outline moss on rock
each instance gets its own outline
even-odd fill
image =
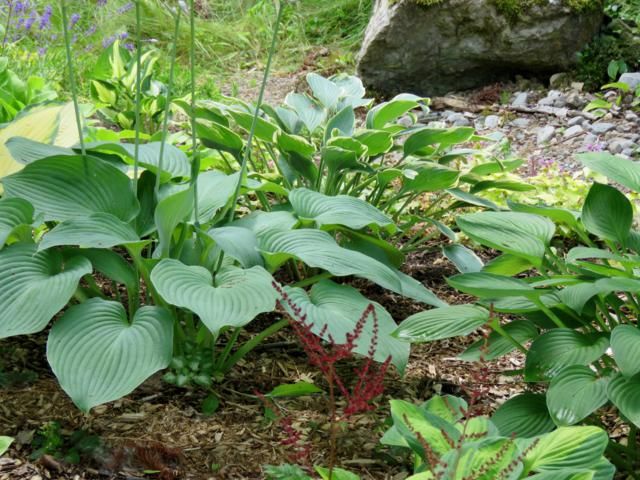
[[[516,18],[530,8],[543,5],[550,0],[490,0],[497,8],[500,12],[512,18]],[[603,0],[561,0],[570,8],[578,12],[599,9],[603,7]],[[443,0],[411,0],[420,5],[429,6],[438,4],[443,2]],[[400,0],[392,0],[393,4]]]

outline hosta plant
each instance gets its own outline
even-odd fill
[[[522,373],[526,382],[547,384],[546,395],[526,393],[510,400],[498,410],[499,416],[511,422],[515,433],[525,436],[538,435],[554,428],[588,422],[601,422],[598,413],[605,406],[614,406],[629,426],[629,448],[612,442],[609,453],[619,467],[634,472],[633,462],[639,461],[635,448],[640,420],[640,330],[638,326],[640,280],[638,273],[640,266],[640,234],[635,228],[634,207],[620,188],[595,182],[590,188],[580,212],[540,205],[510,203],[511,211],[473,213],[457,218],[458,227],[471,240],[498,251],[500,255],[485,264],[460,246],[461,253],[456,260],[460,270],[466,272],[448,279],[450,286],[479,298],[479,305],[440,308],[417,314],[403,322],[395,335],[409,341],[429,341],[457,335],[466,335],[484,325],[494,330],[489,337],[472,345],[460,356],[465,360],[478,360],[485,346],[488,353],[484,358],[490,361],[517,349],[527,356]],[[640,167],[630,160],[602,153],[591,153],[579,156],[586,167],[635,192],[640,191]],[[488,311],[506,314],[503,323]]]
[[[418,112],[428,113],[428,99],[402,93],[389,101],[372,106],[372,100],[365,98],[365,89],[357,77],[342,74],[327,78],[311,72],[307,77],[310,94],[290,93],[281,107],[263,106],[250,147],[251,152],[249,174],[252,181],[265,183],[264,190],[285,201],[293,190],[301,188],[340,199],[351,197],[362,199],[398,223],[398,229],[379,233],[384,238],[408,236],[402,248],[408,252],[432,238],[424,232],[434,227],[447,235],[453,234],[440,221],[449,213],[464,207],[498,209],[496,205],[481,196],[487,190],[531,190],[529,186],[516,180],[495,182],[493,175],[516,169],[523,161],[514,158],[502,159],[500,145],[494,138],[479,137],[471,127],[444,128],[418,123]],[[246,134],[250,131],[253,107],[244,103],[223,104],[203,101],[194,113],[198,118],[196,131],[205,149],[203,155],[208,161],[228,171],[236,169],[247,147]],[[358,242],[358,237],[342,227],[340,233]],[[355,114],[366,110],[366,119],[361,123]],[[188,104],[176,102],[188,112]]]

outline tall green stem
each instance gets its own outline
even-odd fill
[[[190,114],[191,126],[192,148],[192,177],[191,182],[193,190],[194,200],[194,222],[197,230],[199,226],[199,212],[198,189],[197,181],[200,170],[200,158],[197,146],[196,127],[196,86],[195,63],[195,11],[194,0],[190,0],[190,72],[191,80],[190,84],[191,92],[191,110]]]
[[[74,106],[75,116],[81,151],[86,167],[86,150],[84,140],[82,123],[78,99],[78,94],[72,55],[70,41],[68,25],[68,20],[65,0],[60,0],[64,37],[68,71],[69,77],[69,82]]]
[[[135,133],[134,156],[134,172],[133,176],[134,186],[134,192],[137,192],[137,184],[139,176],[139,168],[138,164],[139,158],[140,132],[141,88],[142,79],[141,64],[142,51],[141,38],[141,0],[136,0],[135,5],[136,29],[136,79],[135,102]]]
[[[166,96],[166,102],[163,121],[161,145],[160,146],[158,165],[158,174],[156,175],[155,188],[156,199],[159,195],[160,183],[160,179],[163,169],[163,165],[165,146],[167,140],[168,130],[168,120],[170,113],[170,109],[172,97],[172,92],[177,51],[177,43],[179,31],[181,12],[179,6],[176,10],[176,17],[174,29],[174,37],[168,82]]]
[[[13,10],[13,2],[9,2],[8,5],[9,10],[7,16],[6,24],[5,25],[5,29],[2,42],[2,49],[1,51],[3,55],[4,53],[10,28],[10,23],[12,18]]]
[[[256,104],[251,126],[244,154],[239,178],[234,195],[231,209],[229,213],[229,222],[233,221],[235,214],[235,205],[239,197],[243,180],[246,172],[256,127],[258,118],[264,97],[265,92],[273,57],[276,49],[278,34],[284,8],[284,2],[279,2],[276,21],[273,32],[272,40],[264,73],[257,103]]]

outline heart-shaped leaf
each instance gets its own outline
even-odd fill
[[[39,245],[39,250],[44,250],[55,246],[72,245],[88,248],[110,248],[115,246],[141,241],[133,228],[113,215],[105,213],[97,213],[86,217],[67,220],[59,224],[43,237]]]
[[[160,295],[168,302],[179,307],[188,309],[196,313],[211,332],[216,334],[225,326],[241,327],[255,318],[258,314],[271,311],[275,308],[276,292],[272,285],[273,279],[263,268],[257,266],[246,270],[233,267],[226,268],[217,274],[214,282],[211,273],[205,268],[198,266],[188,266],[176,260],[164,259],[152,270],[151,280]]]
[[[590,334],[583,334],[571,329],[557,328],[545,333],[533,341],[527,355],[525,365],[525,380],[530,381],[536,381],[549,379],[553,377],[566,367],[574,365],[588,365],[601,357],[609,346],[609,341],[606,335],[594,333]]]
[[[328,340],[331,336],[337,344],[345,343],[347,334],[353,332],[359,319],[370,304],[374,306],[376,314],[378,331],[377,348],[375,352],[374,359],[379,362],[384,362],[389,356],[400,372],[404,372],[408,359],[410,346],[406,343],[397,340],[390,335],[398,327],[390,314],[380,305],[369,300],[352,287],[337,284],[327,280],[316,283],[308,294],[304,290],[297,288],[284,288],[293,303],[301,309],[302,315],[306,315],[307,321],[313,324],[313,330],[317,335],[324,331],[323,339]],[[357,341],[355,351],[363,355],[368,355],[373,336],[374,322],[372,318],[368,318]]]
[[[0,436],[0,456],[2,456],[9,448],[13,442],[14,439],[10,437],[6,436]]]
[[[295,93],[289,93],[285,99],[285,103],[295,111],[310,133],[313,133],[322,123],[326,117],[326,111],[320,106],[306,95]]]
[[[456,221],[461,230],[472,239],[481,244],[501,251],[525,258],[535,266],[541,266],[545,251],[555,232],[555,225],[548,219],[534,214],[515,212],[481,212],[460,216]]]
[[[587,366],[573,365],[562,370],[557,376],[552,379],[547,395],[547,406],[552,417],[557,425],[563,426],[572,425],[584,419],[607,402],[607,387],[610,377],[600,377]]]
[[[489,321],[489,312],[483,308],[471,305],[455,305],[428,310],[412,315],[403,321],[393,335],[401,340],[411,342],[428,342],[458,336],[466,335],[472,332]]]
[[[501,405],[493,415],[492,420],[497,427],[501,435],[506,436],[516,435],[518,437],[530,438],[553,430],[555,425],[548,412],[544,395],[528,393],[525,393],[511,398]]]
[[[610,186],[597,183],[594,183],[590,189],[585,201],[582,212],[582,220],[587,230],[591,233],[604,239],[618,242],[624,245],[629,234],[633,220],[633,208],[630,202],[624,194],[615,188]]]
[[[30,225],[33,221],[34,210],[30,203],[20,198],[0,198],[0,249],[2,249],[10,236],[17,228],[23,225]]]
[[[481,298],[504,297],[512,296],[517,297],[538,298],[545,293],[545,290],[534,288],[522,280],[495,274],[480,272],[469,273],[456,275],[447,279],[447,283],[458,290]]]
[[[125,222],[131,221],[137,214],[139,205],[131,187],[130,180],[125,174],[116,168],[96,158],[76,156],[49,157],[29,164],[21,171],[3,179],[6,196],[22,198],[28,201],[34,206],[37,213],[43,213],[45,221],[62,221],[74,218],[88,216],[95,213],[108,213]]]
[[[239,261],[242,266],[248,268],[258,265],[263,267],[264,261],[259,251],[257,237],[250,229],[234,226],[227,226],[212,229],[208,231],[208,235],[214,239],[218,247],[226,254]]]
[[[304,188],[291,190],[289,199],[296,214],[303,219],[313,220],[320,227],[327,225],[343,225],[356,230],[362,229],[368,226],[381,227],[392,232],[396,229],[392,220],[370,204],[360,199],[348,195],[329,196]]]
[[[369,129],[381,129],[401,116],[408,112],[421,106],[422,98],[414,95],[406,94],[396,95],[392,100],[380,104],[371,109],[368,113],[366,119],[366,127]]]
[[[630,159],[605,153],[586,153],[577,156],[580,161],[586,166],[592,170],[606,176],[609,179],[637,192],[640,192],[640,165]]]
[[[18,335],[35,333],[43,330],[54,315],[65,306],[75,291],[81,278],[92,271],[91,264],[86,258],[76,257],[64,262],[58,252],[51,251],[37,252],[34,244],[17,243],[0,251],[0,338]]]
[[[640,427],[640,374],[630,378],[627,378],[621,374],[618,374],[610,381],[607,392],[609,398],[619,410],[621,414],[638,427]]]
[[[623,375],[630,377],[640,373],[640,329],[630,325],[619,325],[612,330],[611,339],[611,345],[616,362]]]
[[[325,108],[331,110],[336,106],[340,97],[340,89],[334,82],[315,73],[309,73],[306,77],[307,82],[312,90],[313,94],[322,104]]]
[[[115,400],[130,393],[152,374],[165,367],[171,362],[173,347],[173,320],[168,311],[158,307],[145,306],[139,309],[130,324],[124,309],[120,303],[95,298],[70,308],[52,328],[47,343],[47,358],[61,386],[79,408],[87,413],[94,406]]]

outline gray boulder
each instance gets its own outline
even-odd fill
[[[577,61],[576,55],[598,30],[602,20],[601,8],[579,13],[565,5],[565,0],[550,2],[537,6],[529,7],[515,18],[500,11],[492,0],[447,0],[430,6],[418,4],[418,0],[375,0],[374,12],[366,32],[362,48],[358,57],[358,72],[368,86],[380,92],[390,94],[409,92],[425,95],[439,95],[452,91],[473,88],[507,78],[515,74],[546,74],[566,70]]]

